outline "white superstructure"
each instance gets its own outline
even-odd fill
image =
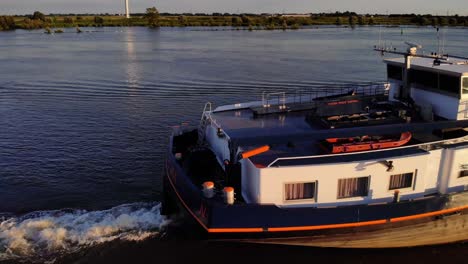
[[[312,143],[305,141],[294,142],[298,147],[284,148],[272,154],[273,158],[260,166],[257,157],[238,160],[242,167],[240,196],[248,203],[261,204],[273,204],[283,207],[330,207],[359,204],[390,203],[398,194],[398,200],[422,199],[427,196],[464,191],[468,189],[468,135],[450,138],[438,137],[430,133],[413,134],[416,143],[397,148],[327,155],[314,153],[307,155],[307,145]],[[434,59],[411,57],[411,65],[407,65],[404,59],[387,59],[389,88],[388,95],[390,101],[400,102],[405,73],[409,86],[409,94],[423,119],[421,122],[468,120],[468,62],[461,60],[455,60],[434,65]],[[268,135],[277,131],[302,131],[311,128],[303,121],[305,116],[288,114],[286,103],[290,99],[284,98],[276,103],[254,102],[220,107],[208,113],[204,131],[206,141],[222,166],[232,157],[231,139],[243,133],[248,134],[247,130],[263,129]],[[278,108],[280,113],[275,117],[255,117],[252,109],[264,107],[274,109]],[[239,145],[237,153],[257,147]]]

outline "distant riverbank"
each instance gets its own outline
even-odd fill
[[[251,30],[298,29],[306,26],[317,25],[358,26],[371,25],[379,25],[396,26],[403,25],[426,26],[468,26],[468,16],[447,16],[417,15],[413,14],[405,15],[362,15],[351,12],[323,14],[312,14],[302,15],[298,14],[282,15],[258,14],[222,14],[218,13],[210,14],[160,14],[156,12],[149,11],[145,14],[134,14],[128,19],[122,16],[114,15],[77,15],[73,14],[65,15],[47,15],[37,12],[29,16],[0,16],[0,30],[54,28],[85,27],[116,27],[139,26],[162,27],[196,27],[200,26],[207,27],[232,27],[245,28]]]

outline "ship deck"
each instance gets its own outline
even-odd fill
[[[324,139],[332,137],[350,137],[368,135],[381,135],[383,130],[387,133],[397,134],[407,131],[412,131],[412,139],[401,149],[377,154],[383,157],[390,155],[412,155],[425,152],[416,146],[423,144],[442,141],[444,138],[433,133],[433,128],[438,126],[445,127],[453,126],[452,122],[445,120],[430,122],[419,120],[413,120],[410,124],[400,119],[390,119],[383,122],[372,124],[367,123],[335,128],[324,126],[321,120],[317,119],[313,109],[302,109],[298,111],[278,111],[270,114],[258,115],[256,112],[262,102],[253,102],[240,107],[221,107],[211,113],[211,118],[217,126],[221,128],[229,138],[245,151],[265,145],[271,146],[269,151],[250,158],[256,165],[262,167],[272,165],[276,160],[285,159],[275,163],[276,166],[285,165],[299,165],[301,161],[286,159],[296,157],[311,157],[315,158],[322,156],[326,157],[326,162],[345,162],[351,159],[373,159],[376,154],[372,151],[353,153],[352,158],[345,155],[339,155],[335,158],[330,159],[330,153],[326,152],[320,144]],[[323,159],[316,159],[323,163]],[[466,128],[466,123],[461,125]],[[314,161],[308,160],[308,164]]]

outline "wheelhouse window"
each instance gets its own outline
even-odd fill
[[[468,177],[468,170],[462,170],[461,172],[460,170],[459,178],[464,177]]]
[[[462,80],[462,88],[463,94],[468,94],[468,77],[464,77]]]
[[[460,77],[443,74],[434,72],[426,71],[411,69],[410,72],[410,82],[422,86],[421,88],[430,88],[436,92],[459,96],[460,94]],[[468,87],[466,92],[468,94]]]
[[[340,179],[338,181],[338,193],[337,198],[339,199],[355,197],[360,197],[367,196],[368,194],[370,178],[369,176],[367,177],[352,178]]]
[[[315,198],[316,188],[316,182],[306,182],[304,183],[293,183],[285,184],[285,200],[289,201],[292,200],[298,200],[313,199]]]
[[[445,91],[449,93],[459,95],[460,93],[460,78],[458,77],[443,74],[439,74],[439,89],[443,91]]]
[[[388,78],[399,80],[402,80],[403,72],[403,68],[401,67],[387,64],[387,74]]]
[[[392,175],[391,174],[390,179],[389,190],[393,190],[397,189],[408,188],[412,187],[413,183],[413,178],[414,174],[411,172],[412,173],[408,173]]]
[[[416,70],[412,69],[411,71],[410,69],[410,79],[411,83],[415,83],[423,86],[435,89],[438,89],[438,74],[434,72],[423,71],[421,70]]]

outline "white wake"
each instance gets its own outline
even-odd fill
[[[101,211],[67,210],[35,212],[19,217],[2,217],[0,225],[0,261],[5,260],[28,258],[43,258],[73,252],[83,248],[118,239],[125,240],[142,240],[157,235],[161,229],[167,224],[167,220],[160,214],[160,203],[135,203],[122,205],[106,210]]]

